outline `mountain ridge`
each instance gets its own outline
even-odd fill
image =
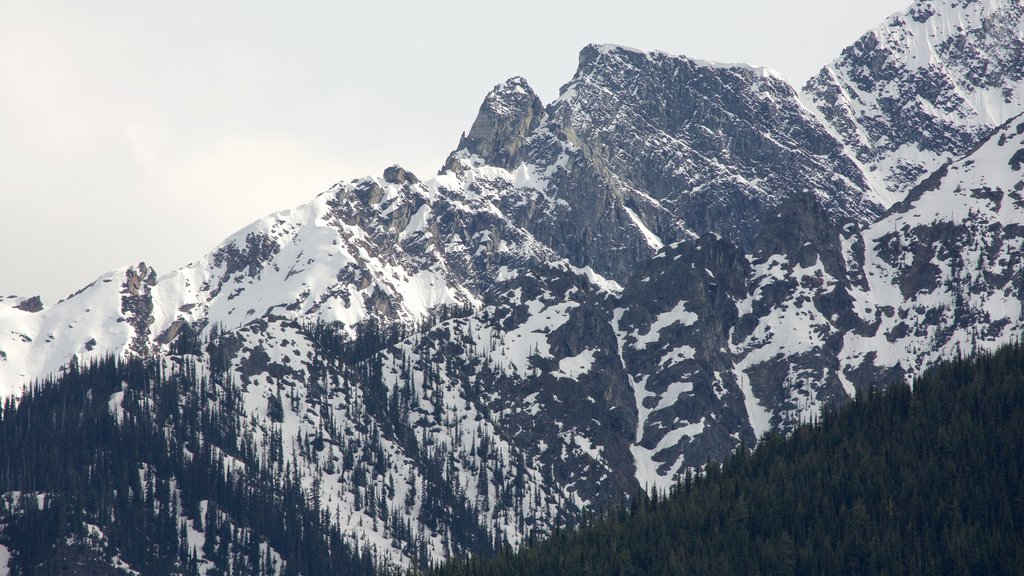
[[[712,63],[609,45],[584,47],[578,71],[552,103],[544,105],[522,77],[495,86],[437,176],[424,180],[396,165],[379,176],[338,183],[306,204],[273,214],[241,229],[194,263],[161,276],[144,264],[114,270],[52,308],[21,297],[0,299],[0,394],[15,396],[30,380],[111,354],[186,360],[241,387],[240,428],[258,439],[283,436],[283,459],[294,461],[302,482],[320,482],[352,544],[374,546],[395,562],[414,562],[413,548],[435,559],[494,540],[516,545],[645,487],[667,489],[692,469],[756,441],[768,430],[788,430],[872,386],[915,375],[942,356],[998,346],[1023,332],[1019,270],[1023,149],[1019,124],[1008,119],[982,131],[965,150],[956,137],[933,150],[954,150],[924,182],[877,179],[879,160],[857,155],[845,129],[864,119],[825,111],[817,83],[800,93],[766,69]],[[418,536],[414,547],[378,509],[365,510],[366,486],[406,486],[375,496]],[[842,54],[833,69],[869,74],[873,46]],[[915,187],[885,210],[891,183]],[[915,76],[904,71],[886,80],[912,90]],[[914,12],[937,3],[919,2],[903,18],[939,19]],[[366,459],[339,465],[341,447]]]

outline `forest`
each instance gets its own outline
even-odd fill
[[[279,433],[263,447],[238,428],[238,385],[230,379],[201,377],[187,361],[171,371],[159,362],[139,359],[119,360],[112,357],[81,367],[74,364],[58,379],[37,384],[18,401],[6,399],[0,418],[0,507],[6,523],[0,535],[0,543],[12,550],[11,574],[111,574],[111,566],[129,567],[144,575],[313,574],[371,575],[386,572],[369,549],[360,551],[343,542],[341,533],[313,491],[300,485],[294,462],[282,462]]]
[[[169,354],[71,363],[60,375],[32,384],[21,397],[4,399],[0,417],[0,544],[11,552],[11,574],[122,573],[129,568],[145,575],[323,574],[388,575],[400,570],[374,547],[356,545],[358,539],[342,532],[336,510],[320,499],[319,468],[309,473],[318,453],[337,451],[324,465],[343,469],[357,508],[386,528],[395,542],[405,543],[404,553],[426,566],[427,556],[422,534],[388,507],[385,494],[394,488],[369,481],[385,460],[377,435],[362,422],[337,423],[330,412],[323,412],[323,428],[316,434],[300,435],[286,448],[280,424],[285,411],[302,412],[327,406],[301,403],[296,388],[277,384],[277,393],[266,398],[266,420],[254,419],[242,404],[247,382],[237,379],[230,359],[239,344],[232,334],[215,325],[204,340],[191,332],[173,343]],[[328,394],[327,364],[343,372],[346,381],[362,382],[367,392],[358,400],[389,427],[382,433],[400,442],[415,443],[417,438],[406,433],[410,400],[405,389],[389,394],[380,380],[380,360],[371,353],[404,336],[371,323],[354,339],[344,338],[336,327],[315,323],[301,327],[317,348],[310,361],[312,380],[304,383],[313,398]],[[424,519],[449,518],[454,534],[478,553],[493,553],[492,536],[482,533],[457,492],[441,479],[443,462],[428,460],[421,465],[444,490],[426,492],[419,504]],[[443,309],[428,318],[434,321],[463,311]],[[343,426],[362,438],[356,443],[342,433]]]
[[[1018,342],[991,354],[955,359],[933,368],[910,385],[901,382],[867,392],[842,406],[829,408],[817,421],[801,426],[790,434],[768,433],[754,450],[741,449],[723,463],[712,463],[686,477],[667,494],[642,494],[615,510],[595,515],[580,529],[556,532],[551,538],[486,558],[459,559],[431,570],[432,576],[759,575],[832,574],[860,575],[971,574],[1019,574],[1024,572],[1024,350]]]

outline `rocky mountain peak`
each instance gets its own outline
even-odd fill
[[[13,306],[15,308],[30,313],[34,313],[42,311],[44,307],[40,296],[36,295],[22,300]]]
[[[788,84],[778,73],[766,66],[757,66],[744,63],[723,63],[692,58],[660,51],[647,51],[621,45],[596,43],[585,46],[580,52],[576,77],[594,72],[598,72],[613,60],[638,68],[663,68],[673,73],[675,68],[681,65],[712,70],[716,70],[762,78],[770,78],[781,82],[792,91]]]
[[[454,168],[454,155],[461,151],[477,156],[487,164],[513,170],[522,160],[520,152],[526,136],[540,124],[544,117],[544,105],[524,78],[517,76],[495,86],[485,99],[469,132],[461,138],[458,148],[444,168]]]
[[[752,247],[765,212],[796,191],[819,190],[830,212],[864,223],[877,217],[881,207],[859,167],[846,156],[840,142],[800,103],[794,88],[767,68],[739,64],[719,64],[658,52],[645,52],[615,45],[589,45],[580,52],[580,67],[549,110],[551,130],[563,133],[599,171],[613,174],[620,188],[642,192],[643,203],[652,201],[696,232],[715,232],[736,240],[745,250]],[[671,229],[645,218],[649,229]]]
[[[140,262],[137,266],[129,267],[125,274],[125,288],[130,294],[135,295],[139,294],[143,289],[143,285],[151,287],[155,285],[157,281],[157,274],[155,270],[144,262]]]
[[[254,221],[193,264],[160,277],[144,263],[110,272],[60,303],[30,315],[39,302],[0,296],[0,397],[18,394],[30,380],[109,354],[146,357],[166,364],[195,361],[210,383],[197,392],[233,408],[244,437],[258,438],[328,503],[345,539],[410,564],[465,551],[487,552],[493,540],[515,546],[645,486],[668,489],[686,472],[776,429],[816,417],[820,407],[920,370],[937,358],[1018,339],[1024,334],[1024,122],[1006,122],[1021,92],[1020,6],[1015,2],[919,2],[850,48],[800,95],[769,69],[595,44],[580,51],[578,72],[546,108],[522,77],[494,86],[440,176],[422,181],[396,164],[379,176],[339,183],[310,202]],[[962,149],[888,212],[875,192]]]

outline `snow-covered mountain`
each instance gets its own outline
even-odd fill
[[[1021,338],[1022,327],[1024,226],[1024,117],[1014,117],[981,142],[972,153],[943,167],[916,188],[882,220],[863,233],[864,253],[855,257],[861,284],[854,292],[854,308],[862,321],[873,329],[848,333],[842,363],[849,367],[864,366],[863,357],[874,352],[870,365],[914,374],[937,360]]]
[[[25,297],[0,298],[0,394],[16,396],[29,381],[108,354],[158,357],[170,368],[187,358],[212,375],[225,368],[242,390],[237,423],[259,443],[280,437],[284,461],[300,463],[296,475],[332,507],[347,536],[398,562],[440,557],[499,541],[516,544],[643,487],[668,488],[686,470],[756,441],[763,432],[815,417],[824,404],[848,399],[860,389],[917,373],[937,359],[1021,336],[1024,122],[1018,115],[1022,33],[1018,3],[953,1],[919,3],[866,35],[798,92],[769,70],[599,45],[583,48],[577,73],[546,106],[521,77],[496,86],[438,175],[424,181],[395,165],[380,176],[339,183],[302,206],[268,216],[239,231],[199,261],[161,276],[143,264],[112,271],[53,307]]]
[[[1010,118],[1024,112],[1024,42],[1022,38],[1024,7],[1016,0],[935,0],[917,2],[905,12],[895,14],[842,52],[839,57],[806,83],[801,93],[805,102],[822,116],[848,148],[849,155],[865,168],[870,183],[887,205],[902,199],[914,185],[951,159],[967,153],[985,135]]]

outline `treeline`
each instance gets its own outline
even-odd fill
[[[667,495],[637,497],[628,506],[593,519],[577,531],[556,533],[546,541],[486,558],[453,561],[431,571],[434,576],[713,575],[842,574],[846,575],[981,574],[1024,574],[1024,348],[1016,343],[990,355],[950,361],[931,370],[911,387],[901,383],[868,392],[840,408],[828,410],[818,422],[800,427],[788,437],[770,433],[753,452],[742,449],[721,465],[710,463],[703,472],[688,476]]]
[[[472,315],[475,310],[471,305],[437,305],[428,311],[422,319],[408,325],[399,322],[393,323],[382,323],[375,317],[368,318],[361,323],[355,336],[350,336],[341,322],[326,322],[319,320],[305,323],[302,327],[304,333],[314,345],[324,360],[347,365],[355,365],[365,361],[389,347],[415,334],[424,334],[437,325],[455,318],[464,318]]]
[[[71,565],[111,566],[112,558],[148,575],[319,574],[372,575],[382,570],[369,550],[356,550],[343,542],[340,530],[315,495],[300,482],[295,463],[280,462],[280,434],[272,434],[267,445],[258,444],[239,424],[241,394],[236,384],[222,372],[200,377],[191,361],[181,360],[172,368],[159,361],[107,359],[81,367],[73,364],[60,378],[35,386],[19,400],[7,399],[0,414],[0,494],[7,494],[0,543],[12,551],[11,574],[21,575],[63,573]]]

